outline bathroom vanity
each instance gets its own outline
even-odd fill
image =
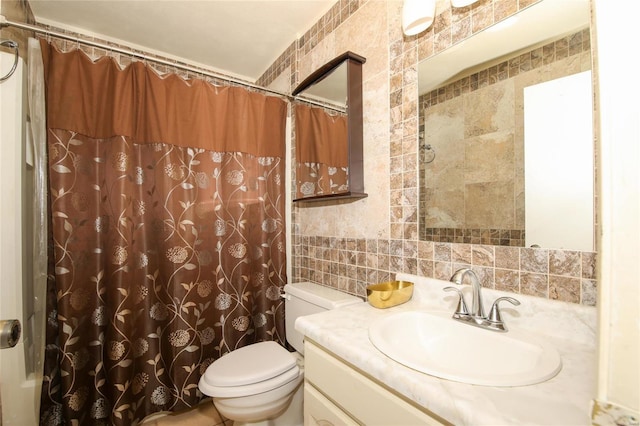
[[[433,425],[447,424],[433,414],[400,396],[355,368],[313,342],[305,341],[305,366],[304,411],[305,425],[326,426],[328,422],[334,425],[380,424],[391,425],[414,425],[418,424]]]
[[[369,326],[378,319],[404,311],[453,312],[457,299],[441,290],[450,282],[399,274],[396,279],[415,282],[416,286],[412,300],[402,305],[387,309],[377,309],[365,303],[299,318],[295,327],[305,335],[305,424],[354,424],[405,425],[428,424],[489,425],[505,424],[584,425],[590,423],[590,403],[595,394],[596,380],[595,334],[596,312],[595,308],[525,296],[514,295],[522,304],[516,308],[504,308],[503,317],[510,328],[534,333],[554,346],[562,358],[562,368],[556,376],[539,384],[511,387],[480,386],[442,379],[413,370],[385,356],[369,341]],[[484,289],[485,304],[507,293]],[[482,347],[470,347],[466,356],[473,357]]]

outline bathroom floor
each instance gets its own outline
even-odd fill
[[[211,400],[200,404],[192,409],[181,412],[171,413],[164,415],[157,413],[148,417],[141,422],[141,426],[218,426],[232,426],[233,421],[223,418],[217,411]]]

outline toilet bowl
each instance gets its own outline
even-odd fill
[[[287,410],[295,393],[301,386],[303,376],[302,369],[297,365],[296,357],[276,342],[268,341],[246,346],[224,356],[210,366],[200,380],[199,387],[204,394],[212,396],[214,404],[222,416],[235,421],[234,425],[245,424],[258,424],[264,420],[271,420],[271,424]]]
[[[302,335],[294,330],[294,322],[297,317],[362,302],[359,298],[320,285],[309,283],[297,283],[284,286],[286,339],[298,352],[291,353],[276,342],[270,341],[257,343],[240,348],[223,356],[211,364],[200,379],[198,387],[202,393],[212,397],[214,404],[222,416],[234,421],[234,425],[294,426],[303,424],[303,352]]]

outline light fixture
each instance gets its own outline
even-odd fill
[[[474,3],[479,0],[451,0],[451,5],[456,8],[459,8],[468,6]]]
[[[435,17],[435,12],[436,0],[404,0],[402,15],[402,26],[404,34],[408,36],[415,35],[425,30],[431,26]]]

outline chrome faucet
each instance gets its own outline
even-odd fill
[[[477,276],[474,271],[469,268],[461,268],[454,273],[450,281],[458,285],[461,285],[465,276],[469,274],[472,287],[472,309],[469,313],[462,291],[454,287],[445,287],[444,291],[453,291],[457,293],[459,297],[459,301],[455,312],[453,318],[471,325],[495,331],[506,332],[507,328],[502,320],[499,308],[499,302],[504,300],[516,305],[520,304],[519,300],[509,297],[501,297],[495,300],[491,308],[488,316],[485,315],[482,297],[481,285]]]
[[[471,315],[477,318],[485,318],[485,316],[482,298],[481,287],[478,277],[472,269],[468,268],[462,268],[457,270],[450,279],[450,281],[458,285],[462,285],[465,276],[469,275],[472,287],[472,300]]]

